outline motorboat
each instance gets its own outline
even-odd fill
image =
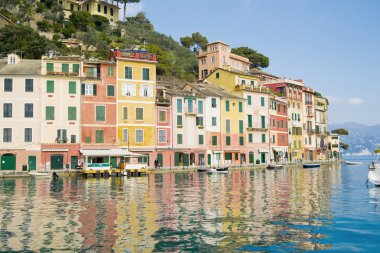
[[[47,172],[29,172],[29,175],[33,177],[40,178],[44,178],[51,177],[51,174]]]
[[[347,161],[346,159],[345,164],[348,165],[359,165],[363,164],[363,162],[357,161]]]
[[[283,165],[279,164],[268,164],[267,169],[271,170],[276,169],[283,169]]]
[[[223,167],[221,168],[216,168],[217,172],[228,172],[228,167]]]
[[[197,171],[200,172],[206,172],[210,169],[206,167],[201,167],[203,168],[198,168]]]
[[[370,182],[376,186],[380,186],[380,163],[372,162],[369,166],[368,179]]]
[[[320,166],[320,164],[318,163],[305,163],[304,165],[303,163],[303,168],[319,168]]]

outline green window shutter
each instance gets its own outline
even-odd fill
[[[69,94],[76,94],[76,82],[74,81],[69,81]]]
[[[243,85],[247,83],[246,82],[245,80],[241,80],[243,81],[241,82]]]
[[[143,68],[143,80],[150,80],[150,69],[146,68]]]
[[[76,107],[68,107],[68,120],[76,120]]]
[[[217,122],[216,117],[212,117],[212,126],[216,126],[217,124]]]
[[[81,85],[81,95],[85,95],[85,85],[83,82]]]
[[[62,64],[62,72],[67,73],[69,72],[69,64]]]
[[[105,121],[105,106],[96,106],[96,121]]]
[[[47,80],[47,87],[46,92],[49,93],[54,93],[54,80]]]
[[[239,142],[240,146],[243,146],[244,144],[244,137],[242,136],[239,137]]]
[[[107,96],[111,96],[111,97],[115,96],[115,86],[113,85],[108,85],[107,88]]]
[[[73,72],[79,74],[79,64],[73,64]]]
[[[251,105],[252,103],[251,96],[247,96],[247,101],[248,105]]]
[[[248,142],[252,143],[253,141],[253,134],[248,134]]]
[[[97,94],[97,86],[95,83],[93,86],[93,95],[96,96]]]
[[[48,63],[46,64],[47,72],[54,72],[54,63]]]
[[[252,120],[252,115],[248,115],[248,127],[251,128],[253,127]]]
[[[266,134],[262,134],[262,143],[265,143],[266,141]]]
[[[239,102],[239,112],[243,112],[243,103],[241,102]]]
[[[231,137],[230,136],[226,136],[226,146],[230,146],[231,144]]]
[[[203,117],[201,116],[197,116],[196,119],[196,125],[199,126],[203,126]]]
[[[114,67],[112,66],[108,66],[108,75],[109,77],[113,77],[114,75]]]
[[[240,134],[243,133],[243,129],[244,125],[243,120],[239,120],[239,132]]]
[[[212,98],[212,103],[211,104],[214,109],[217,105],[216,104],[216,98]]]
[[[166,112],[164,111],[159,111],[159,122],[166,122]]]
[[[230,133],[231,129],[230,128],[230,120],[228,119],[226,119],[226,133]]]
[[[254,153],[253,152],[249,152],[249,163],[252,164],[254,163]]]
[[[193,100],[190,100],[189,98],[188,102],[188,106],[187,111],[190,113],[194,112],[193,111]]]
[[[212,145],[215,146],[217,145],[217,136],[212,136]]]
[[[204,136],[203,135],[199,135],[198,138],[199,145],[203,145],[204,143]]]
[[[182,113],[182,99],[177,99],[177,111],[178,113]]]
[[[87,77],[94,77],[95,73],[94,69],[95,71],[95,68],[90,67],[88,68],[87,69]]]
[[[229,101],[226,101],[225,105],[226,107],[226,111],[230,111],[230,105]]]
[[[251,85],[254,86],[254,82],[255,81],[251,80]]]
[[[177,115],[177,127],[180,126],[182,126],[182,115]]]
[[[130,67],[126,66],[125,69],[125,79],[133,79],[132,71],[132,67]]]
[[[180,153],[178,153],[176,152],[174,156],[174,164],[175,166],[179,166],[180,160]]]
[[[85,137],[85,143],[91,143],[91,137]]]
[[[142,120],[144,119],[144,115],[143,108],[136,108],[136,120]]]
[[[46,106],[46,120],[54,120],[55,118],[54,106]]]
[[[261,106],[264,107],[265,105],[265,98],[263,97],[261,97]]]
[[[265,116],[261,116],[261,124],[262,128],[266,128],[265,120]]]
[[[123,107],[123,119],[126,120],[128,119],[128,107]]]
[[[104,143],[104,130],[96,130],[96,143]]]
[[[203,114],[203,101],[198,101],[198,114]]]
[[[183,144],[182,134],[177,134],[177,144]]]

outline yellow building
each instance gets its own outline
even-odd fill
[[[156,68],[156,56],[146,51],[138,50],[122,50],[118,49],[111,52],[111,57],[113,57],[117,65],[117,115],[118,139],[119,145],[129,149],[129,150],[149,155],[155,149],[155,124],[156,120],[155,111]],[[145,160],[142,162],[149,162],[149,160]],[[155,159],[151,157],[152,162]]]
[[[109,20],[111,24],[115,24],[119,19],[119,9],[120,9],[117,5],[109,3],[103,0],[60,0],[59,2],[62,6],[66,19],[75,11],[86,11],[93,15],[97,15],[105,17]]]

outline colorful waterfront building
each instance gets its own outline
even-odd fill
[[[155,106],[156,100],[156,55],[144,50],[130,50],[114,49],[110,55],[110,59],[116,62],[117,70],[116,74],[117,78],[117,114],[118,140],[121,147],[126,148],[130,151],[146,155],[145,157],[139,158],[139,162],[152,164],[156,158],[151,155],[155,148],[156,120]]]
[[[328,126],[327,116],[328,104],[328,100],[325,98],[321,96],[316,95],[315,98],[315,123],[316,129],[315,127],[316,135],[316,156],[318,160],[324,160],[328,159],[328,136],[327,132]]]
[[[312,161],[316,159],[316,142],[315,119],[315,92],[313,89],[304,86],[302,89],[303,97],[303,128],[304,134],[303,132],[304,138],[304,160],[308,161]]]
[[[339,134],[331,133],[328,136],[328,142],[329,154],[329,158],[331,158],[335,160],[339,158],[340,158],[340,138]]]
[[[197,55],[198,61],[198,76],[199,80],[203,80],[215,70],[215,69],[220,68],[227,67],[234,70],[241,71],[248,71],[250,64],[249,59],[235,54],[231,53],[231,47],[227,44],[220,41],[216,41],[206,45],[206,51],[200,50],[198,56]]]
[[[287,106],[287,102],[285,98],[281,97],[271,94],[269,102],[269,116],[270,118],[269,123],[270,131],[269,129],[270,147],[270,160],[274,162],[286,162],[288,157],[288,125]]]
[[[116,64],[112,61],[103,61],[95,59],[84,60],[83,69],[83,76],[81,84],[81,153],[86,157],[90,157],[88,161],[83,161],[84,165],[98,163],[110,163],[112,168],[116,168],[120,162],[120,152],[116,151],[119,147],[117,136],[117,124],[116,117],[117,113],[116,96]]]
[[[41,128],[41,113],[40,111],[41,103],[40,74],[41,60],[33,60],[21,59],[17,54],[10,54],[4,59],[0,59],[0,106],[1,110],[0,117],[0,171],[8,170],[11,171],[33,170],[40,169],[41,165],[40,143],[41,135],[40,126]]]
[[[302,81],[298,80],[293,80],[285,78],[281,78],[283,79],[268,80],[260,82],[263,85],[267,87],[273,91],[280,96],[286,98],[287,103],[288,121],[288,129],[289,133],[288,138],[289,143],[288,148],[288,161],[295,161],[302,160],[304,155],[303,150],[304,143],[303,139],[303,89],[304,85]]]
[[[41,62],[41,75],[40,79],[41,99],[41,104],[40,111],[42,120],[40,129],[41,133],[41,161],[44,170],[52,170],[73,169],[78,165],[81,134],[80,107],[81,109],[81,79],[83,76],[83,58],[76,56],[58,56],[51,55],[47,56],[43,56]]]

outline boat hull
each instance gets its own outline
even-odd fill
[[[349,161],[345,161],[345,164],[348,165],[360,165],[363,163],[361,162],[357,162]]]
[[[269,165],[268,164],[267,169],[271,170],[276,169],[282,169],[283,167],[283,165]]]
[[[33,177],[40,178],[46,178],[51,177],[51,174],[50,173],[38,172],[29,172],[29,175]]]
[[[319,168],[320,166],[320,164],[303,164],[303,168]]]
[[[374,162],[369,165],[368,180],[370,182],[376,186],[380,186],[380,164],[378,163],[374,163]]]

